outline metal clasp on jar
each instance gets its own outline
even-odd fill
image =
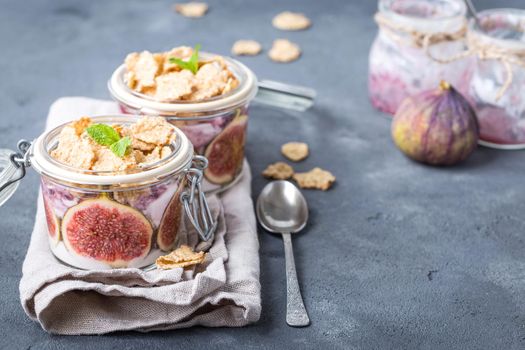
[[[14,152],[9,155],[9,160],[12,166],[17,169],[18,175],[14,174],[2,184],[0,186],[0,193],[2,192],[15,183],[21,180],[25,176],[26,172],[26,168],[31,166],[30,158],[30,154],[31,142],[26,140],[22,140],[18,141],[17,146],[18,151]]]
[[[208,161],[205,157],[196,155],[192,161],[192,167],[186,171],[186,177],[190,188],[182,192],[181,197],[180,197],[185,209],[186,215],[196,230],[203,241],[208,241],[213,237],[217,224],[212,215],[204,192],[201,187],[204,169],[208,166]]]

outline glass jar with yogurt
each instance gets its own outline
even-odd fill
[[[407,97],[425,90],[433,89],[442,80],[447,81],[463,94],[467,90],[470,58],[448,61],[448,59],[462,53],[465,49],[464,38],[466,30],[466,6],[462,0],[379,0],[379,11],[375,17],[380,29],[371,49],[369,56],[369,95],[372,105],[379,110],[393,115],[402,101]]]
[[[471,20],[469,24],[469,48],[472,52],[475,61],[467,95],[475,107],[480,125],[480,143],[486,146],[503,149],[525,149],[525,97],[524,93],[525,81],[525,11],[513,9],[493,9],[478,13],[479,22]]]
[[[232,90],[218,96],[196,100],[185,100],[163,101],[146,93],[138,92],[131,88],[129,82],[129,73],[125,63],[117,68],[108,82],[108,88],[112,97],[118,102],[122,112],[137,115],[155,115],[165,117],[168,121],[182,130],[192,143],[197,154],[205,156],[209,163],[208,167],[204,172],[204,187],[206,192],[222,190],[235,183],[242,171],[248,121],[248,108],[257,92],[257,79],[253,72],[240,62],[226,57],[220,57],[239,83]],[[215,55],[200,52],[200,61],[204,62],[214,59]]]
[[[41,176],[42,201],[47,223],[47,234],[52,253],[64,263],[82,269],[105,269],[134,267],[141,268],[153,264],[158,257],[177,247],[179,233],[187,229],[185,217],[192,224],[200,239],[205,241],[212,239],[216,224],[208,206],[206,198],[201,188],[202,172],[208,163],[204,157],[194,155],[193,146],[183,132],[172,125],[174,136],[167,146],[169,153],[157,161],[142,164],[138,167],[122,172],[89,170],[73,167],[57,160],[53,153],[59,146],[61,132],[69,123],[57,127],[44,133],[31,143],[23,142],[19,145],[20,152],[9,157],[16,171],[7,166],[4,171],[9,170],[11,181],[17,181],[25,172],[25,167],[32,166]],[[137,122],[140,117],[127,115],[110,115],[90,118],[93,123],[124,126]],[[0,192],[11,194],[16,184],[3,181]]]

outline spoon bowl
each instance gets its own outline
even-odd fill
[[[306,200],[300,191],[291,182],[281,180],[271,182],[263,189],[257,201],[256,210],[259,221],[262,227],[268,231],[274,233],[296,233],[302,230],[306,225],[308,218],[308,208]]]

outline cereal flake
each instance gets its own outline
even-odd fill
[[[262,173],[263,177],[279,180],[285,180],[290,178],[293,176],[294,172],[293,168],[289,165],[283,162],[277,162],[273,164],[270,164]]]
[[[193,73],[188,70],[183,70],[179,72],[172,72],[160,76],[156,78],[156,82],[157,86],[155,94],[156,99],[163,101],[174,101],[179,100],[186,96],[190,95],[194,91],[196,82]]]
[[[288,40],[284,39],[278,39],[273,42],[273,45],[268,54],[271,59],[276,62],[287,63],[298,59],[301,54],[301,50],[297,44],[293,43]]]
[[[174,130],[172,126],[167,122],[165,118],[161,117],[142,117],[135,123],[131,125],[130,130],[133,137],[137,139],[146,143],[158,145],[166,145],[171,141]]]
[[[307,143],[297,142],[289,142],[281,146],[281,151],[284,156],[290,160],[296,162],[300,161],[304,159],[309,155],[309,151]]]
[[[275,16],[272,21],[273,26],[278,29],[288,31],[294,31],[307,29],[311,24],[311,20],[304,15],[305,14],[286,11]]]
[[[90,170],[99,171],[105,171],[120,172],[128,170],[136,167],[137,162],[135,158],[135,154],[132,152],[128,154],[121,158],[116,155],[107,147],[98,147],[95,151],[96,159]]]
[[[171,269],[179,267],[185,267],[199,264],[203,262],[205,258],[205,253],[201,251],[202,252],[194,252],[190,247],[185,245],[181,245],[181,246],[169,254],[157,258],[156,263],[157,267],[161,269]]]
[[[329,172],[317,167],[308,172],[302,173],[294,173],[293,178],[298,184],[301,188],[318,189],[325,191],[329,189],[336,179],[334,175]]]
[[[127,82],[129,87],[142,91],[144,88],[156,86],[155,78],[159,72],[160,68],[159,63],[152,53],[148,51],[144,51],[140,53],[132,53],[127,56],[125,60],[126,68],[128,72],[132,72],[132,74],[127,73]]]
[[[170,58],[178,58],[186,61],[190,58],[193,53],[193,48],[186,46],[181,46],[172,49],[164,54],[163,53],[164,58],[163,67],[164,72],[174,71],[173,70],[177,71],[181,70],[179,66],[175,63],[170,62]]]
[[[240,56],[241,55],[253,56],[257,55],[261,52],[262,48],[261,44],[258,42],[254,40],[239,40],[234,43],[234,44],[232,48],[232,54]]]
[[[191,18],[197,18],[201,17],[205,15],[208,9],[207,3],[201,2],[190,2],[186,3],[179,3],[174,6],[175,11],[183,16]]]

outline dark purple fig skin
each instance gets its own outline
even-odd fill
[[[466,159],[476,148],[479,136],[479,126],[475,112],[467,100],[455,89],[446,82],[442,82],[439,88],[428,91],[409,97],[403,101],[393,119],[391,132],[394,142],[399,149],[409,157],[420,162],[432,165],[454,165]]]

